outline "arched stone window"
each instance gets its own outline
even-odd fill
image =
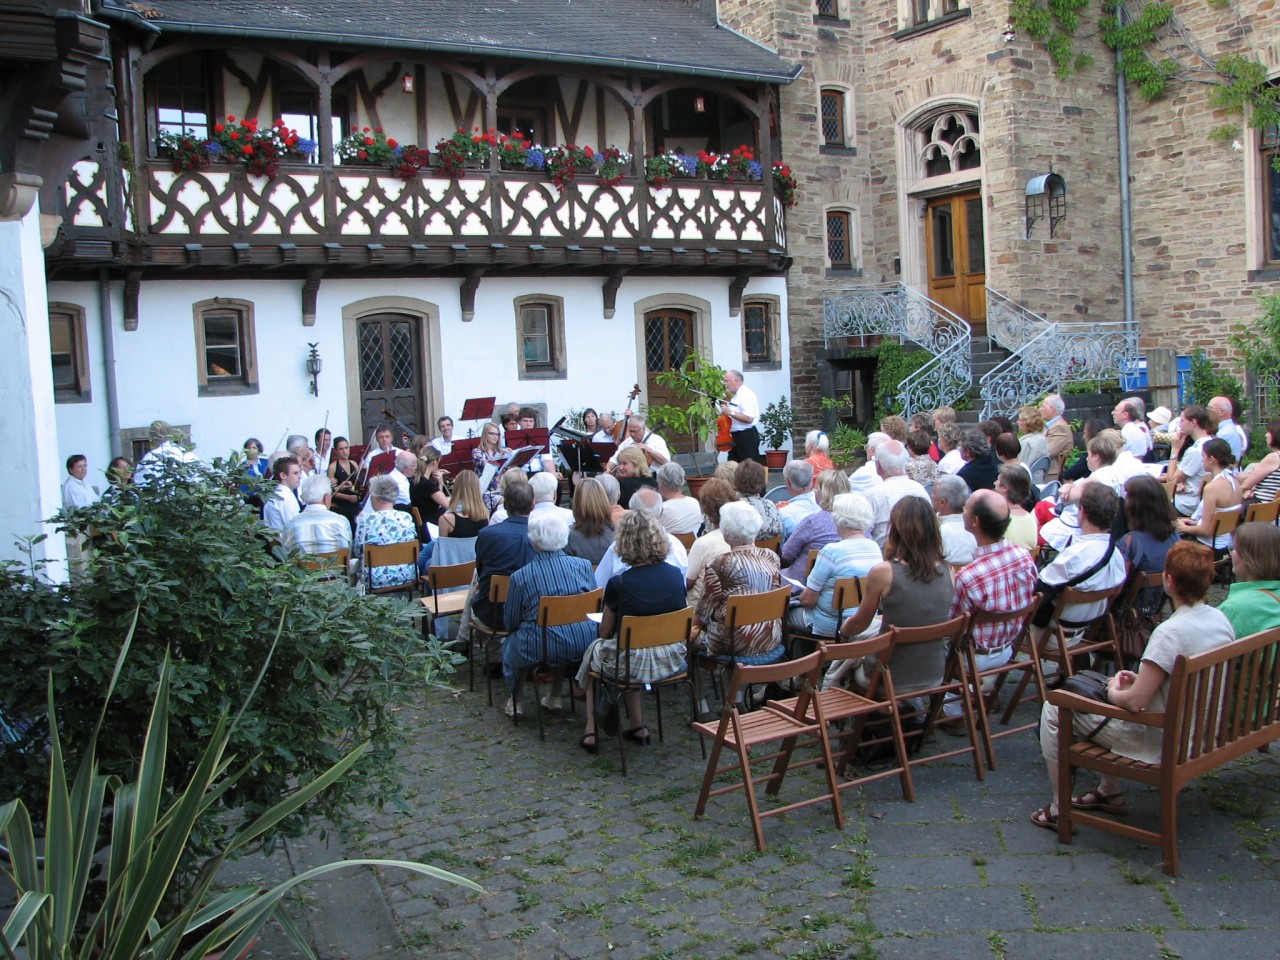
[[[982,151],[978,117],[975,112],[963,110],[951,110],[937,115],[917,127],[915,135],[919,146],[918,154],[921,178],[930,178],[979,169],[982,165]]]

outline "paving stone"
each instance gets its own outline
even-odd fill
[[[928,931],[934,933],[947,933],[971,931],[1028,929],[1033,926],[1033,919],[1019,889],[1003,887],[962,887],[941,896],[936,891],[876,890],[870,893],[870,919],[882,933]]]
[[[1280,906],[1277,902],[1277,888],[1274,880],[1246,882],[1231,881],[1202,883],[1198,882],[1165,883],[1168,893],[1178,905],[1186,925],[1209,927],[1264,927],[1280,928]]]
[[[985,936],[970,934],[958,934],[947,936],[930,937],[890,936],[875,942],[875,954],[878,960],[983,960],[992,956],[989,943]]]
[[[874,871],[872,877],[875,887],[879,889],[901,887],[927,888],[931,887],[978,884],[980,878],[979,869],[975,865],[973,856],[949,856],[911,857],[886,855],[873,857],[870,864]]]
[[[1001,852],[998,833],[992,824],[971,822],[946,821],[907,825],[876,825],[869,828],[872,848],[878,856],[944,855],[960,852],[987,855]]]
[[[1167,960],[1155,936],[1151,932],[1111,931],[1106,933],[1086,932],[1059,933],[1055,932],[1019,932],[1002,934],[1005,960],[1080,960],[1084,958],[1123,958],[1127,960]]]
[[[1087,893],[1064,886],[1037,885],[1033,889],[1040,927],[1065,928],[1086,926],[1098,929],[1122,929],[1128,927],[1177,926],[1179,922],[1155,885],[1118,883],[1087,887]]]
[[[1184,930],[1168,931],[1164,934],[1164,940],[1178,955],[1183,960],[1220,960],[1224,957],[1259,958],[1276,955],[1277,943],[1276,917],[1273,910],[1271,929],[1188,931]]]

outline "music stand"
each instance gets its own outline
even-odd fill
[[[601,444],[597,445],[574,439],[562,439],[559,450],[569,465],[571,471],[575,473],[600,473],[604,471],[604,463],[607,457],[602,459],[599,453],[593,448],[597,446],[612,448],[612,445]]]
[[[496,397],[470,398],[464,402],[464,406],[459,418],[460,421],[491,420],[496,403]]]
[[[513,450],[531,446],[546,448],[550,446],[550,432],[545,428],[531,428],[529,429],[519,429],[507,431],[504,438],[504,445]]]
[[[442,469],[452,476],[456,476],[459,471],[468,470],[474,470],[474,464],[472,452],[480,443],[480,438],[467,438],[452,441],[452,446],[449,454],[441,458],[440,464]]]

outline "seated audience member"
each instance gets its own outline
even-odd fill
[[[763,623],[741,628],[731,636],[726,625],[727,605],[731,597],[768,592],[780,586],[778,554],[755,546],[761,518],[748,504],[740,501],[725,504],[720,511],[720,531],[729,549],[708,564],[703,574],[703,588],[696,611],[695,623],[700,629],[695,647],[711,656],[723,656],[750,663],[772,662],[782,657],[781,622]]]
[[[1126,515],[1128,531],[1117,543],[1117,548],[1128,563],[1131,576],[1163,571],[1166,555],[1178,539],[1175,527],[1175,513],[1162,485],[1152,477],[1148,475],[1130,478],[1125,485],[1124,511]],[[1138,613],[1152,616],[1163,602],[1164,594],[1162,588],[1151,588],[1139,599]]]
[[[910,448],[910,433],[920,431],[928,438],[930,446],[926,452],[934,463],[935,467],[941,455],[936,446],[936,429],[932,415],[928,412],[920,411],[912,415],[909,422],[910,430],[908,437],[908,444]]]
[[[893,507],[904,498],[910,496],[929,503],[929,495],[921,485],[905,475],[908,458],[907,450],[902,443],[890,438],[879,445],[875,454],[875,465],[882,482],[873,488],[868,496],[873,509],[873,527],[870,534],[878,544],[883,544],[888,534],[889,520]]]
[[[1236,636],[1226,615],[1204,602],[1215,573],[1211,551],[1199,544],[1181,541],[1170,549],[1164,569],[1164,587],[1175,609],[1170,617],[1155,627],[1143,653],[1138,673],[1121,669],[1108,681],[1107,701],[1114,706],[1134,712],[1160,713],[1164,710],[1176,658],[1208,652],[1234,641]],[[1073,784],[1059,782],[1059,708],[1046,702],[1042,708],[1039,739],[1051,787],[1051,802],[1032,813],[1032,823],[1056,831],[1060,804],[1067,799],[1077,809],[1115,814],[1128,812],[1119,779],[1104,775],[1096,787],[1082,795],[1072,796]],[[1073,712],[1073,739],[1088,739],[1114,753],[1148,764],[1160,762],[1164,730],[1133,721],[1112,719],[1104,723],[1101,716]]]
[[[271,528],[283,532],[289,524],[301,511],[302,505],[297,493],[301,478],[299,463],[296,457],[286,454],[275,459],[272,468],[277,484],[276,489],[264,505],[263,514],[263,522]]]
[[[1237,637],[1241,638],[1280,626],[1280,528],[1268,523],[1252,522],[1237,527],[1232,548],[1234,581],[1230,585],[1228,595],[1218,607],[1231,623]]]
[[[792,460],[787,463],[783,470],[783,477],[788,495],[787,504],[778,508],[783,528],[783,543],[789,538],[798,522],[819,510],[814,484],[815,476],[811,463],[804,460]]]
[[[303,509],[284,529],[282,543],[286,550],[297,550],[307,554],[331,553],[343,549],[350,549],[352,545],[352,534],[349,520],[330,509],[332,491],[328,477],[322,474],[316,474],[301,482],[300,492]]]
[[[1030,551],[1034,550],[1037,543],[1038,525],[1035,516],[1026,509],[1024,505],[1030,497],[1030,478],[1024,466],[1020,463],[1016,466],[1001,466],[994,488],[995,492],[1005,497],[1010,506],[1010,522],[1006,535],[1007,540]]]
[[[696,534],[702,523],[701,511],[697,500],[683,494],[686,478],[684,468],[673,460],[656,469],[656,478],[659,492],[663,499],[663,509],[659,520],[670,534]]]
[[[956,473],[974,491],[981,489],[993,489],[1000,464],[989,440],[980,428],[971,428],[964,431],[959,446],[965,465]]]
[[[873,519],[871,504],[861,494],[849,493],[835,496],[831,511],[840,540],[823,547],[808,577],[798,602],[788,613],[788,625],[800,629],[808,629],[817,636],[834,637],[845,612],[834,609],[836,581],[840,578],[865,576],[882,557],[882,550],[868,535]]]
[[[1092,470],[1088,463],[1087,451],[1088,443],[1094,438],[1109,428],[1107,422],[1099,418],[1092,418],[1085,422],[1082,431],[1082,438],[1084,446],[1084,451],[1073,464],[1064,467],[1060,475],[1060,479],[1064,488],[1067,484],[1087,477],[1091,474]],[[1068,457],[1074,448],[1072,447],[1068,449]]]
[[[700,600],[703,588],[702,574],[708,563],[730,550],[719,528],[721,510],[727,504],[737,501],[738,497],[731,484],[721,479],[713,478],[703,485],[698,498],[704,521],[704,532],[694,542],[688,553],[688,565],[686,575],[686,592],[689,605],[696,607]]]
[[[959,446],[963,435],[962,429],[955,423],[948,423],[939,428],[937,443],[941,456],[938,465],[938,471],[942,474],[957,474],[966,464]]]
[[[906,444],[910,457],[906,470],[906,475],[916,482],[926,486],[935,482],[938,476],[938,464],[930,454],[933,444],[931,435],[923,430],[913,430],[908,436]]]
[[[841,470],[829,470],[819,475],[816,481],[815,497],[818,509],[798,522],[790,535],[783,544],[781,560],[786,566],[783,575],[802,584],[808,576],[808,559],[810,552],[840,540],[831,513],[832,502],[837,495],[850,492],[848,478]],[[792,587],[797,593],[802,587]]]
[[[1080,495],[1079,504],[1080,531],[1041,572],[1040,579],[1044,584],[1054,586],[1070,583],[1079,590],[1090,592],[1105,590],[1124,583],[1127,573],[1123,554],[1112,545],[1110,533],[1119,502],[1113,490],[1104,484],[1089,482]],[[1069,647],[1079,642],[1085,629],[1107,609],[1107,601],[1090,602],[1065,606],[1059,621]],[[1057,640],[1049,635],[1050,627],[1031,627],[1039,631],[1040,648],[1056,652]]]
[[[1183,409],[1180,421],[1180,434],[1185,439],[1174,476],[1175,486],[1174,507],[1182,517],[1191,517],[1200,504],[1201,488],[1205,473],[1205,461],[1202,454],[1205,444],[1212,439],[1210,429],[1212,421],[1208,412],[1203,407],[1192,405]]]
[[[1070,425],[1064,417],[1065,405],[1062,397],[1057,394],[1048,394],[1041,402],[1038,411],[1045,426],[1045,435],[1050,465],[1044,479],[1046,483],[1061,479],[1061,472],[1063,461],[1074,445],[1074,434]]]
[[[867,497],[872,490],[881,483],[882,479],[877,469],[875,460],[876,452],[880,444],[890,439],[884,432],[876,431],[868,435],[865,447],[867,461],[850,475],[850,491]]]
[[[837,635],[840,640],[854,639],[872,628],[877,610],[881,615],[876,634],[892,627],[918,627],[939,624],[946,620],[953,601],[952,575],[942,556],[942,543],[936,518],[929,503],[916,497],[906,497],[894,505],[884,548],[884,560],[872,566],[866,577],[862,600],[856,611],[841,624]],[[927,644],[912,644],[893,651],[890,664],[895,692],[908,693],[936,685],[941,681],[947,653],[946,638]],[[865,668],[860,668],[853,679],[862,690],[870,685]]]
[[[533,552],[528,536],[529,515],[533,507],[533,491],[529,484],[521,478],[507,484],[504,503],[508,512],[507,518],[502,522],[489,525],[478,534],[476,544],[476,566],[477,582],[471,605],[472,616],[488,627],[498,627],[488,596],[493,575],[510,575],[532,560]],[[493,664],[498,658],[491,656],[488,661]]]
[[[1140,461],[1146,457],[1152,446],[1151,433],[1145,419],[1145,410],[1139,398],[1129,397],[1121,400],[1113,410],[1113,420],[1121,435],[1121,448],[1127,451]]]
[[[395,509],[395,500],[399,489],[395,481],[388,476],[374,478],[370,483],[370,510],[359,516],[353,547],[353,557],[363,560],[366,545],[385,546],[417,540],[417,534],[411,515]],[[371,588],[400,587],[417,579],[419,570],[414,563],[382,566],[369,570],[360,580]]]
[[[62,505],[64,509],[71,509],[89,507],[98,501],[100,495],[97,489],[87,482],[88,466],[87,459],[84,455],[76,454],[69,457],[66,462],[67,476],[62,485]]]
[[[479,479],[473,471],[463,470],[455,478],[448,508],[441,516],[439,522],[440,537],[475,538],[488,524],[489,517],[480,488]]]
[[[422,535],[424,543],[430,536],[425,528],[429,525],[438,527],[439,519],[450,504],[443,491],[444,474],[439,465],[440,454],[421,433],[411,444],[411,451],[416,458],[413,476],[409,477],[410,496],[409,505],[418,509],[424,525]]]
[[[619,503],[629,504],[635,493],[642,488],[649,488],[657,492],[657,484],[644,453],[637,445],[618,450],[614,471],[620,490]]]
[[[601,473],[594,478],[601,486],[604,491],[609,504],[610,516],[611,523],[616,527],[627,510],[621,503],[621,487],[616,477],[607,473]]]
[[[503,674],[512,694],[504,710],[508,716],[521,712],[521,692],[524,675],[530,667],[543,663],[552,670],[551,692],[540,701],[541,708],[553,713],[562,712],[561,695],[565,667],[578,664],[596,634],[596,624],[589,620],[548,628],[544,662],[543,631],[538,624],[540,604],[543,597],[565,597],[589,592],[595,589],[592,567],[587,560],[567,555],[564,550],[569,538],[569,530],[562,517],[553,513],[537,514],[536,509],[528,518],[528,538],[533,550],[532,560],[511,574],[507,600],[504,609],[504,624],[509,634],[503,653]]]
[[[529,481],[534,493],[534,506],[530,516],[545,514],[559,516],[567,527],[571,527],[574,521],[573,511],[557,506],[560,488],[558,476],[548,471],[539,471],[532,475]]]
[[[594,566],[600,563],[603,556],[615,539],[616,529],[611,519],[610,506],[603,487],[597,478],[587,478],[580,481],[575,488],[572,501],[574,524],[570,530],[566,552],[569,556],[584,558]]]
[[[660,521],[662,506],[661,495],[654,488],[640,488],[632,497],[628,505],[629,512],[642,511],[649,514]],[[625,568],[618,551],[616,542],[607,549],[596,571],[596,585],[603,588],[610,579],[620,573]],[[686,575],[688,564],[688,554],[682,543],[670,534],[666,534],[668,545],[667,562],[679,570],[682,577]]]
[[[737,462],[732,461],[725,461],[717,464],[713,472],[713,477],[724,480],[734,487],[735,482]]]
[[[964,506],[970,495],[967,485],[958,476],[943,474],[936,481],[933,490],[931,500],[939,521],[944,560],[951,565],[963,565],[972,561],[977,543],[973,534],[965,527]]]
[[[805,460],[813,466],[815,477],[825,472],[836,468],[827,454],[830,447],[830,442],[826,432],[819,430],[808,431],[805,437]]]
[[[243,447],[246,459],[245,466],[245,471],[250,477],[265,478],[269,475],[269,463],[263,455],[262,442],[255,438],[251,437],[244,441]]]
[[[734,485],[742,502],[749,503],[761,516],[762,524],[759,533],[760,540],[782,535],[782,520],[777,507],[774,503],[763,496],[767,482],[767,469],[757,461],[745,460],[737,464],[734,475]]]
[[[1041,459],[1049,456],[1048,441],[1045,431],[1045,424],[1038,408],[1030,405],[1019,410],[1017,424],[1019,431],[1019,450],[1018,459],[1029,469]],[[1038,475],[1032,476],[1032,483],[1045,483],[1045,471],[1042,467]]]
[[[598,630],[598,638],[585,652],[576,680],[587,691],[585,731],[579,745],[589,753],[597,753],[598,743],[594,712],[595,685],[589,676],[592,672],[609,677],[620,675],[633,684],[659,682],[687,669],[687,648],[682,638],[673,643],[632,652],[629,661],[619,653],[618,632],[623,617],[662,614],[682,609],[686,605],[682,574],[667,561],[670,535],[663,529],[656,516],[641,510],[632,510],[620,522],[615,546],[620,558],[620,571],[605,584],[603,617]],[[643,704],[639,689],[625,695],[627,713],[635,727],[623,732],[624,737],[642,744],[649,743],[649,733],[644,721]]]
[[[1239,513],[1243,507],[1236,477],[1230,469],[1234,464],[1234,458],[1226,441],[1216,437],[1206,441],[1202,448],[1205,477],[1200,501],[1190,517],[1177,520],[1179,533],[1185,538],[1193,538],[1210,547],[1220,556],[1230,548],[1233,535],[1229,532],[1213,538],[1212,531],[1215,515],[1219,513]]]
[[[1269,503],[1275,499],[1280,489],[1280,420],[1273,420],[1267,425],[1266,438],[1268,452],[1240,482],[1240,496],[1255,503]]]
[[[1216,424],[1215,437],[1223,440],[1227,443],[1236,462],[1242,459],[1248,444],[1247,435],[1242,427],[1234,419],[1239,406],[1227,397],[1218,396],[1210,400],[1207,407]]]
[[[968,498],[963,511],[963,523],[976,541],[973,560],[957,574],[949,618],[968,613],[1008,613],[1025,608],[1032,601],[1037,579],[1037,568],[1030,554],[1024,549],[1004,540],[1010,518],[1008,501],[993,491],[977,491]],[[978,669],[992,669],[1008,662],[1014,654],[1021,621],[979,624],[972,633]],[[948,704],[948,714],[960,715],[958,703],[952,710]]]
[[[1018,438],[1012,433],[1002,433],[995,438],[992,444],[997,460],[1001,466],[1012,466],[1025,470],[1030,480],[1030,470],[1019,458],[1018,454],[1021,448]]]
[[[906,420],[898,415],[889,415],[880,420],[880,431],[896,441],[905,445],[909,432],[909,426]]]

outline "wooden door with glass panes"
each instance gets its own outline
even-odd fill
[[[647,313],[643,319],[646,381],[644,385],[648,407],[682,403],[670,389],[656,382],[658,375],[681,367],[694,348],[694,316],[691,311],[676,309],[666,309]],[[688,447],[688,439],[675,436],[663,436],[672,449]]]
[[[928,296],[970,323],[975,335],[984,335],[986,315],[985,282],[985,243],[981,194],[975,191],[927,200],[926,216],[926,256],[928,268]]]
[[[404,426],[415,432],[420,431],[424,422],[422,398],[425,392],[422,376],[421,327],[418,317],[398,314],[377,314],[360,318],[358,330],[358,353],[360,381],[362,432],[358,443],[365,443],[374,429],[387,418],[382,410],[389,409]]]

